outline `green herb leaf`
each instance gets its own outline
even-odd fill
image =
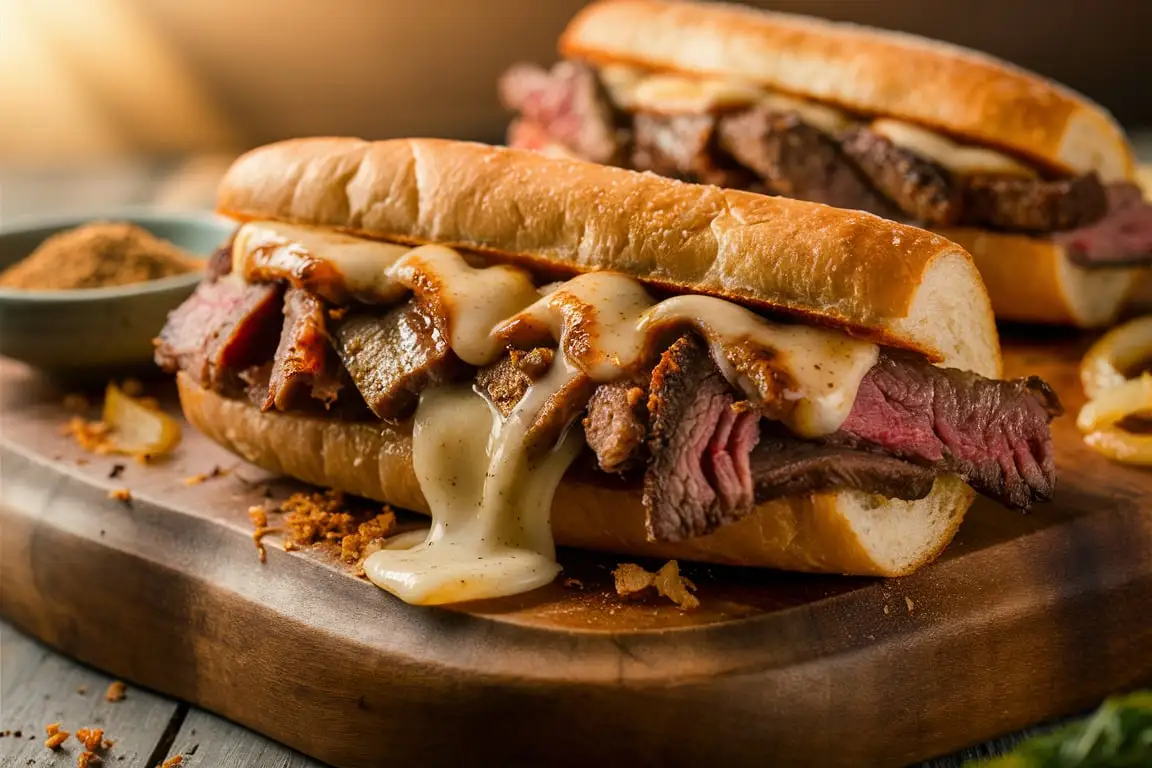
[[[1091,718],[1062,728],[1052,733],[1025,741],[1008,755],[983,762],[972,762],[967,765],[982,768],[1147,768],[1152,765],[1152,692],[1139,692],[1126,696],[1109,699]]]

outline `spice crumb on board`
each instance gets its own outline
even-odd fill
[[[105,693],[105,700],[111,702],[118,702],[122,700],[126,697],[126,683],[117,680],[110,683]]]
[[[57,750],[70,735],[70,733],[61,729],[61,723],[57,722],[45,725],[45,730],[48,738],[45,741],[45,748],[52,750]]]
[[[81,695],[85,695],[88,690],[88,685],[79,685],[76,690],[77,694]]]
[[[188,486],[195,486],[208,480],[228,475],[232,470],[232,468],[223,468],[217,465],[213,469],[206,473],[200,473],[184,478],[183,483]]]
[[[76,739],[81,742],[87,751],[96,751],[100,749],[103,742],[104,731],[100,728],[80,728],[75,733]]]
[[[113,465],[108,475],[108,479],[115,479],[119,477],[126,470],[126,464],[118,463]]]
[[[119,501],[126,503],[130,503],[132,500],[132,495],[130,490],[126,488],[119,488],[111,490],[108,494],[108,499]]]
[[[387,504],[377,513],[351,511],[346,508],[344,495],[338,491],[330,490],[323,492],[294,494],[271,512],[283,513],[282,526],[270,526],[267,515],[269,510],[261,506],[250,507],[247,514],[255,529],[253,535],[261,562],[266,562],[266,552],[261,541],[265,535],[275,532],[284,533],[283,547],[284,551],[295,551],[306,546],[329,542],[339,546],[341,561],[355,567],[356,576],[362,575],[362,564],[365,558],[382,547],[384,539],[393,534],[397,523],[395,512]]]
[[[905,597],[906,607],[907,605],[907,610],[909,614],[913,613],[914,608],[914,604],[913,600],[909,597]]]
[[[89,421],[80,416],[72,416],[61,429],[61,434],[72,437],[83,450],[101,455],[111,453],[114,449],[110,426],[101,420]]]
[[[103,762],[102,758],[97,754],[89,750],[84,750],[77,758],[77,768],[91,768]]]
[[[682,610],[691,610],[699,607],[699,599],[691,593],[697,588],[694,583],[680,574],[677,560],[670,560],[654,574],[634,563],[620,564],[613,572],[616,591],[621,597],[629,597],[641,595],[653,589],[660,595],[669,599]]]

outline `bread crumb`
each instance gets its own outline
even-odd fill
[[[77,768],[90,768],[95,765],[103,762],[101,757],[90,750],[86,750],[77,756]]]
[[[697,588],[690,580],[680,574],[677,560],[669,560],[657,573],[650,573],[637,564],[631,563],[620,564],[613,572],[616,590],[618,594],[624,597],[639,595],[653,587],[659,595],[669,599],[682,610],[691,610],[699,607],[699,600],[692,593]]]
[[[223,468],[217,465],[208,473],[201,473],[184,478],[183,481],[185,485],[190,486],[197,485],[211,479],[227,475],[232,470]]]
[[[129,489],[125,488],[112,489],[108,494],[108,499],[129,503],[132,501],[132,495]]]
[[[63,399],[63,406],[65,410],[74,413],[82,413],[87,412],[90,407],[90,403],[84,395],[77,393],[69,393]]]
[[[175,768],[183,763],[183,758],[180,754],[166,759],[160,768]]]
[[[913,613],[914,607],[914,603],[912,599],[908,597],[905,597],[906,607],[907,605],[907,610],[909,614]]]
[[[80,728],[75,733],[76,739],[81,742],[87,751],[96,751],[100,749],[104,734],[103,729],[97,728]]]
[[[126,696],[126,684],[121,681],[113,681],[108,687],[105,693],[105,699],[110,702],[117,702],[123,700]]]
[[[102,739],[101,746],[104,751],[110,750],[115,744],[115,741],[110,739]]]
[[[263,528],[268,526],[267,510],[262,506],[250,506],[248,510],[248,515],[250,520],[255,528]]]
[[[114,448],[114,442],[111,437],[111,430],[108,424],[102,421],[89,421],[80,416],[74,416],[61,428],[61,434],[65,436],[71,436],[82,449],[97,454],[104,455],[112,452]]]
[[[396,524],[395,513],[388,507],[382,512],[369,520],[359,524],[355,533],[345,535],[340,539],[341,549],[341,559],[347,564],[359,564],[373,551],[379,548],[378,544],[391,533]]]
[[[566,578],[563,583],[563,586],[570,589],[575,589],[580,590],[585,588],[583,582],[578,579],[574,578]]]
[[[46,749],[54,750],[58,749],[69,736],[69,732],[60,729],[60,723],[56,723],[46,726],[48,737],[45,742]]]
[[[88,690],[88,685],[81,685],[77,687],[76,692],[80,695],[85,695]]]
[[[883,612],[886,616],[890,614],[890,609],[888,605],[884,604],[883,608]]]

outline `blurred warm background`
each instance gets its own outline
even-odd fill
[[[42,209],[50,199],[57,209],[93,199],[93,192],[112,203],[147,197],[174,204],[204,204],[224,163],[242,149],[282,137],[321,134],[350,134],[373,138],[403,135],[452,136],[499,141],[505,121],[493,90],[498,73],[515,60],[551,61],[557,35],[583,0],[344,0],[329,3],[293,0],[0,0],[0,214],[7,218]],[[761,0],[753,4],[917,32],[986,50],[1067,83],[1109,107],[1143,144],[1152,120],[1152,58],[1147,30],[1152,29],[1152,3],[1141,0],[970,0],[961,4],[918,0]]]

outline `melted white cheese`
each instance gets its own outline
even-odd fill
[[[850,413],[863,377],[877,362],[880,350],[876,344],[852,338],[841,332],[804,325],[783,325],[769,322],[743,307],[714,297],[688,295],[670,298],[651,308],[642,322],[641,330],[670,324],[691,326],[709,341],[715,359],[729,381],[755,400],[759,394],[756,385],[736,373],[729,358],[738,344],[749,342],[760,349],[771,351],[773,367],[786,372],[792,383],[786,397],[794,402],[792,408],[783,412],[780,418],[793,433],[803,437],[815,438],[830,434],[839,429]]]
[[[781,94],[769,93],[760,98],[759,103],[778,111],[795,113],[806,123],[830,135],[838,136],[857,122],[847,113],[830,106]]]
[[[551,530],[550,515],[553,497],[561,478],[584,445],[578,429],[570,430],[553,450],[535,461],[527,454],[525,438],[538,410],[577,373],[560,359],[546,375],[534,383],[507,419],[502,420],[492,406],[469,386],[458,385],[427,390],[421,395],[413,432],[413,468],[434,516],[427,539],[410,549],[376,551],[365,560],[364,569],[371,582],[410,603],[426,605],[499,597],[528,591],[550,583],[559,572]]]
[[[413,434],[413,464],[434,521],[426,538],[416,544],[411,533],[367,558],[364,571],[374,583],[413,604],[432,604],[496,597],[526,591],[550,582],[558,572],[550,526],[552,499],[561,478],[584,444],[578,425],[568,430],[553,448],[539,457],[528,449],[528,433],[547,400],[581,375],[600,382],[613,381],[634,369],[649,351],[651,335],[672,326],[690,326],[706,338],[728,380],[755,401],[760,394],[755,383],[740,375],[729,356],[750,346],[763,352],[789,382],[789,405],[779,416],[794,433],[811,438],[835,431],[849,414],[861,380],[878,358],[878,346],[830,330],[772,323],[748,310],[716,297],[680,296],[656,303],[638,281],[618,273],[594,272],[540,290],[525,271],[512,266],[473,267],[458,251],[438,245],[411,249],[367,242],[313,229],[305,230],[302,243],[288,239],[298,228],[262,225],[251,229],[237,250],[236,276],[255,274],[267,281],[271,264],[292,276],[304,272],[331,280],[332,294],[358,289],[412,291],[447,323],[450,346],[461,359],[477,367],[496,361],[518,329],[553,338],[560,344],[556,361],[505,419],[470,386],[450,386],[425,390],[418,403]],[[250,264],[244,253],[274,255]]]
[[[735,80],[692,76],[669,73],[650,73],[625,65],[607,65],[599,70],[601,80],[615,103],[626,110],[653,112],[659,114],[697,114],[737,109],[762,104],[781,111],[797,113],[806,123],[834,136],[855,123],[849,114],[830,106],[781,94],[769,92],[760,86]]]
[[[503,344],[492,335],[492,329],[501,321],[530,304],[539,296],[527,272],[507,265],[478,268],[470,266],[456,250],[436,245],[429,245],[414,249],[394,264],[389,271],[396,281],[408,287],[446,316],[451,348],[464,362],[478,366],[493,362],[504,349]]]
[[[233,273],[251,281],[284,279],[307,288],[333,301],[340,302],[345,294],[367,301],[391,302],[402,298],[406,292],[406,287],[395,281],[388,268],[412,249],[407,246],[368,240],[341,234],[330,229],[265,221],[254,221],[242,225],[236,233],[232,247]],[[337,274],[327,275],[321,270],[308,277],[308,265],[321,265],[336,268]]]
[[[878,119],[871,124],[871,130],[887,139],[897,146],[907,149],[960,175],[968,175],[988,173],[1030,177],[1037,176],[1035,171],[1008,156],[990,149],[960,144],[940,134],[919,126],[892,119]]]

